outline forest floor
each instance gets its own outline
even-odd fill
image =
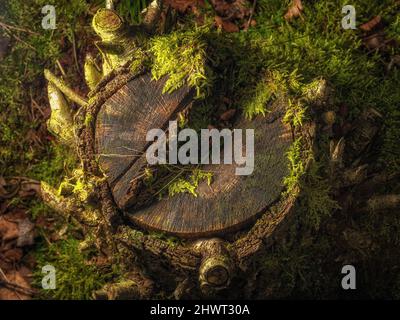
[[[104,3],[100,0],[33,0],[29,1],[10,0],[0,3],[0,299],[52,298],[57,299],[90,299],[92,291],[99,288],[110,279],[118,276],[118,270],[99,268],[88,253],[82,254],[79,249],[80,231],[73,223],[61,219],[42,203],[38,194],[40,180],[57,187],[66,175],[71,175],[78,162],[70,151],[59,145],[47,129],[46,120],[51,116],[43,70],[49,68],[63,75],[75,91],[87,95],[89,89],[84,85],[83,68],[86,52],[95,52],[95,36],[90,26],[93,15]],[[357,29],[344,30],[340,24],[345,14],[341,11],[347,1],[328,0],[324,1],[240,0],[233,1],[167,0],[167,4],[177,12],[178,22],[174,30],[194,31],[199,26],[207,27],[215,42],[223,36],[236,45],[232,51],[210,55],[221,57],[214,71],[216,94],[223,84],[224,96],[210,101],[224,105],[222,110],[240,109],[248,116],[266,112],[266,106],[277,90],[286,90],[295,102],[299,93],[317,78],[327,79],[335,89],[334,109],[337,115],[333,121],[329,121],[320,142],[351,134],[352,127],[366,110],[373,110],[382,117],[382,124],[365,160],[372,173],[389,176],[397,175],[400,170],[400,14],[400,2],[392,0],[353,0],[352,4],[356,9]],[[276,246],[266,257],[262,278],[272,280],[259,283],[257,298],[400,298],[400,256],[398,252],[400,241],[400,212],[396,209],[353,214],[351,204],[353,197],[369,197],[371,193],[354,194],[350,187],[334,195],[329,194],[329,172],[316,168],[313,191],[302,203],[304,214],[292,230],[287,242]],[[351,263],[357,267],[358,290],[354,295],[340,290],[341,266]],[[131,23],[138,23],[145,2],[121,1],[119,12]],[[54,265],[57,270],[57,290],[41,290],[42,265]],[[47,4],[56,4],[57,30],[43,30],[41,8]],[[400,193],[400,179],[395,179],[373,192],[382,195]],[[295,109],[292,121],[301,120],[306,109]],[[234,60],[235,70],[224,68],[224,61]],[[321,153],[317,162],[325,161]],[[273,81],[265,81],[266,73]],[[318,195],[327,193],[331,199]]]

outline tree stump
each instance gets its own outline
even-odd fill
[[[255,171],[249,176],[235,176],[236,164],[205,165],[203,169],[215,172],[211,185],[202,182],[198,187],[198,197],[185,193],[161,200],[156,200],[137,210],[125,206],[130,197],[130,183],[146,165],[145,152],[149,145],[146,141],[146,132],[153,128],[166,128],[169,121],[175,119],[178,112],[192,105],[191,91],[184,87],[172,94],[163,94],[162,90],[165,79],[153,82],[147,73],[131,75],[126,67],[100,89],[87,110],[94,120],[92,126],[82,125],[78,131],[80,139],[80,150],[89,173],[96,174],[103,172],[106,176],[107,200],[113,202],[114,214],[123,216],[141,231],[134,231],[135,227],[127,227],[124,223],[114,231],[113,237],[138,255],[140,263],[148,275],[165,279],[165,286],[172,288],[184,280],[197,290],[199,296],[212,294],[232,285],[232,279],[254,267],[254,259],[266,249],[290,224],[290,218],[294,211],[295,195],[283,195],[284,187],[283,180],[289,173],[287,153],[294,140],[302,135],[305,144],[312,145],[314,137],[314,125],[304,125],[301,132],[295,132],[282,121],[286,108],[282,102],[274,102],[266,116],[260,116],[248,121],[242,117],[235,123],[235,128],[250,128],[255,130]],[[153,230],[191,240],[175,246],[146,232]],[[98,159],[98,165],[93,163],[93,159]]]
[[[183,88],[171,94],[161,94],[165,80],[151,81],[150,75],[146,74],[130,81],[103,104],[97,116],[95,137],[100,166],[105,173],[115,201],[131,221],[145,229],[163,232],[181,237],[192,238],[220,235],[237,230],[254,220],[278,199],[283,190],[283,178],[289,174],[286,154],[293,141],[293,137],[290,128],[282,123],[285,107],[277,103],[266,117],[260,116],[251,121],[241,118],[234,127],[242,129],[255,129],[255,171],[249,176],[235,176],[236,164],[203,165],[202,170],[215,172],[213,182],[209,186],[204,180],[197,188],[198,197],[184,193],[151,204],[140,210],[125,208],[130,198],[131,181],[135,181],[142,168],[146,165],[145,152],[150,143],[145,141],[147,131],[154,128],[167,128],[168,121],[176,119],[176,113],[191,104],[190,90]]]
[[[88,101],[72,93],[60,82],[55,81],[56,89],[70,96],[70,100],[81,102],[81,107],[73,118],[74,135],[78,152],[86,179],[95,182],[96,209],[85,215],[86,205],[76,205],[76,211],[81,217],[79,221],[91,220],[91,225],[84,224],[87,231],[99,246],[110,257],[123,256],[125,260],[126,279],[114,285],[110,284],[94,296],[101,298],[149,298],[153,290],[153,283],[157,283],[158,287],[178,298],[187,297],[201,297],[219,294],[235,298],[234,294],[251,292],[252,281],[242,281],[256,274],[261,265],[257,258],[280,237],[289,226],[295,212],[297,194],[284,193],[284,180],[289,174],[289,163],[287,154],[294,141],[301,137],[304,148],[310,150],[314,142],[315,128],[312,121],[295,130],[283,122],[287,107],[280,99],[269,106],[267,115],[250,120],[240,117],[233,126],[240,129],[255,129],[255,151],[254,172],[247,176],[235,175],[236,164],[204,165],[204,170],[214,172],[212,184],[200,183],[197,189],[198,197],[187,194],[180,194],[160,200],[154,199],[139,208],[131,206],[138,194],[136,183],[141,172],[147,165],[145,154],[150,144],[146,139],[147,132],[154,128],[166,129],[170,120],[175,120],[179,113],[193,106],[193,92],[186,85],[170,94],[162,92],[167,78],[152,80],[149,71],[142,68],[132,69],[132,59],[125,61],[125,55],[123,64],[108,71],[90,93]],[[43,188],[44,198],[58,210],[62,210],[59,198],[52,196],[49,188]],[[151,231],[161,232],[167,236],[176,236],[184,240],[175,245],[154,235]],[[116,15],[114,11],[108,10],[107,15]],[[71,120],[62,119],[67,127]],[[236,286],[240,290],[225,290]],[[138,283],[146,283],[142,290]]]

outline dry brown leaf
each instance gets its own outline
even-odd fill
[[[235,24],[232,22],[224,20],[219,16],[216,16],[215,19],[215,23],[218,28],[222,28],[223,31],[231,33],[233,32],[237,32],[239,31],[239,27]]]
[[[6,220],[4,216],[0,217],[0,240],[5,241],[9,241],[15,239],[19,238],[18,237],[19,232],[18,231],[18,227],[17,223],[16,223]]]
[[[40,194],[40,182],[36,181],[26,180],[28,181],[24,181],[21,183],[21,187],[18,193],[19,196],[22,197],[27,197],[32,196],[36,194]]]
[[[204,7],[204,0],[164,0],[164,4],[170,6],[174,9],[182,13],[186,12],[189,9],[196,10],[200,7]]]
[[[373,34],[373,35],[365,39],[364,40],[365,45],[368,49],[372,50],[379,49],[385,46],[385,39],[383,35],[376,33],[378,34]]]
[[[18,248],[15,248],[8,250],[1,254],[2,257],[6,262],[15,263],[19,262],[22,258],[23,257],[23,253],[22,249]]]
[[[12,286],[8,287],[4,287],[0,286],[0,300],[27,300],[31,298],[30,294],[27,293],[33,290],[28,280],[27,281],[28,277],[31,273],[31,271],[25,267],[22,267],[16,271],[11,271],[6,274],[7,279],[10,284],[14,285],[18,288],[24,289],[25,293],[21,291],[18,291],[12,288]],[[0,280],[6,280],[0,277]]]
[[[226,111],[222,114],[221,113],[220,119],[224,121],[228,121],[233,118],[236,113],[236,109],[230,109]]]
[[[288,10],[284,16],[284,18],[288,21],[292,20],[294,18],[301,16],[301,12],[304,10],[301,0],[293,0],[292,4],[291,5]]]
[[[218,16],[226,17],[230,20],[237,19],[243,19],[249,16],[251,12],[249,5],[249,1],[247,0],[225,1],[227,0],[212,0],[211,3],[214,9]]]
[[[366,23],[362,24],[360,27],[361,30],[367,32],[372,30],[378,26],[381,22],[381,16],[378,15]]]

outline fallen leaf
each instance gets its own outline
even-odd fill
[[[387,69],[388,71],[392,70],[394,66],[398,66],[399,68],[400,64],[400,55],[396,55],[392,57],[390,63],[388,65]]]
[[[31,293],[33,291],[28,279],[29,274],[31,274],[30,270],[25,267],[22,267],[16,271],[11,271],[6,274],[7,281],[11,286],[0,286],[0,300],[27,300],[31,298]],[[0,277],[0,280],[6,280]],[[22,289],[22,291],[17,289],[17,288]],[[12,287],[15,286],[15,288]]]
[[[385,39],[383,35],[376,33],[371,36],[364,39],[364,43],[367,48],[371,50],[379,49],[385,46]]]
[[[293,0],[292,4],[291,5],[288,10],[284,16],[285,20],[289,21],[293,19],[294,18],[301,16],[301,12],[304,10],[301,0]]]
[[[40,182],[36,181],[26,180],[28,181],[24,181],[21,183],[21,187],[18,193],[19,196],[22,197],[28,197],[32,196],[36,194],[40,194]]]
[[[231,33],[233,32],[237,32],[239,31],[239,27],[235,24],[232,22],[224,20],[219,16],[216,16],[215,19],[215,23],[218,28],[222,28],[223,31]]]
[[[204,7],[204,0],[164,0],[164,5],[168,5],[179,12],[184,13],[190,9],[195,10],[199,7]]]
[[[18,227],[17,223],[16,223],[6,220],[4,216],[0,217],[0,239],[3,241],[8,241],[19,238],[18,237]]]
[[[249,6],[249,1],[245,0],[228,1],[224,0],[211,0],[211,4],[218,16],[225,17],[229,20],[239,19],[243,19],[249,16],[251,12],[251,8]]]
[[[372,30],[378,26],[381,22],[381,16],[378,15],[366,23],[362,24],[360,27],[361,30],[367,32]]]
[[[236,109],[230,109],[226,111],[222,114],[221,113],[220,119],[224,121],[228,121],[233,118],[236,113]]]
[[[23,255],[23,253],[22,249],[18,248],[15,248],[8,250],[3,253],[2,254],[2,258],[6,261],[13,263],[17,263],[18,262],[22,259]]]

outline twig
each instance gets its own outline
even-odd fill
[[[59,60],[58,58],[56,61],[56,63],[63,77],[66,78],[66,76],[67,78],[66,73]]]
[[[23,294],[27,295],[32,296],[36,293],[36,291],[29,288],[27,288],[11,282],[5,281],[0,280],[0,286],[4,286],[5,288],[14,290],[17,294],[18,291]]]
[[[11,25],[5,23],[0,21],[0,27],[7,30],[11,29],[14,30],[28,33],[34,35],[39,35],[37,36],[41,35],[38,33],[24,28],[18,27]]]
[[[44,75],[45,73],[45,78],[54,85],[58,89],[65,94],[65,96],[74,102],[80,105],[81,106],[86,106],[88,101],[74,91],[62,80],[56,77],[50,70],[46,69],[45,68]]]
[[[76,43],[75,34],[74,30],[71,29],[71,33],[72,39],[73,50],[75,66],[79,75],[81,75],[81,71],[80,70],[77,56],[77,52]]]
[[[6,282],[11,283],[8,279],[6,275],[3,271],[1,267],[0,268],[0,273]],[[22,300],[22,299],[18,292],[16,290],[15,293],[20,300]]]
[[[41,113],[42,117],[46,117],[45,116],[44,112],[39,105],[35,100],[32,95],[31,93],[31,103],[35,109],[39,111]]]
[[[257,0],[254,0],[253,3],[253,4],[249,18],[247,24],[247,29],[249,28],[253,15],[255,11]]]

